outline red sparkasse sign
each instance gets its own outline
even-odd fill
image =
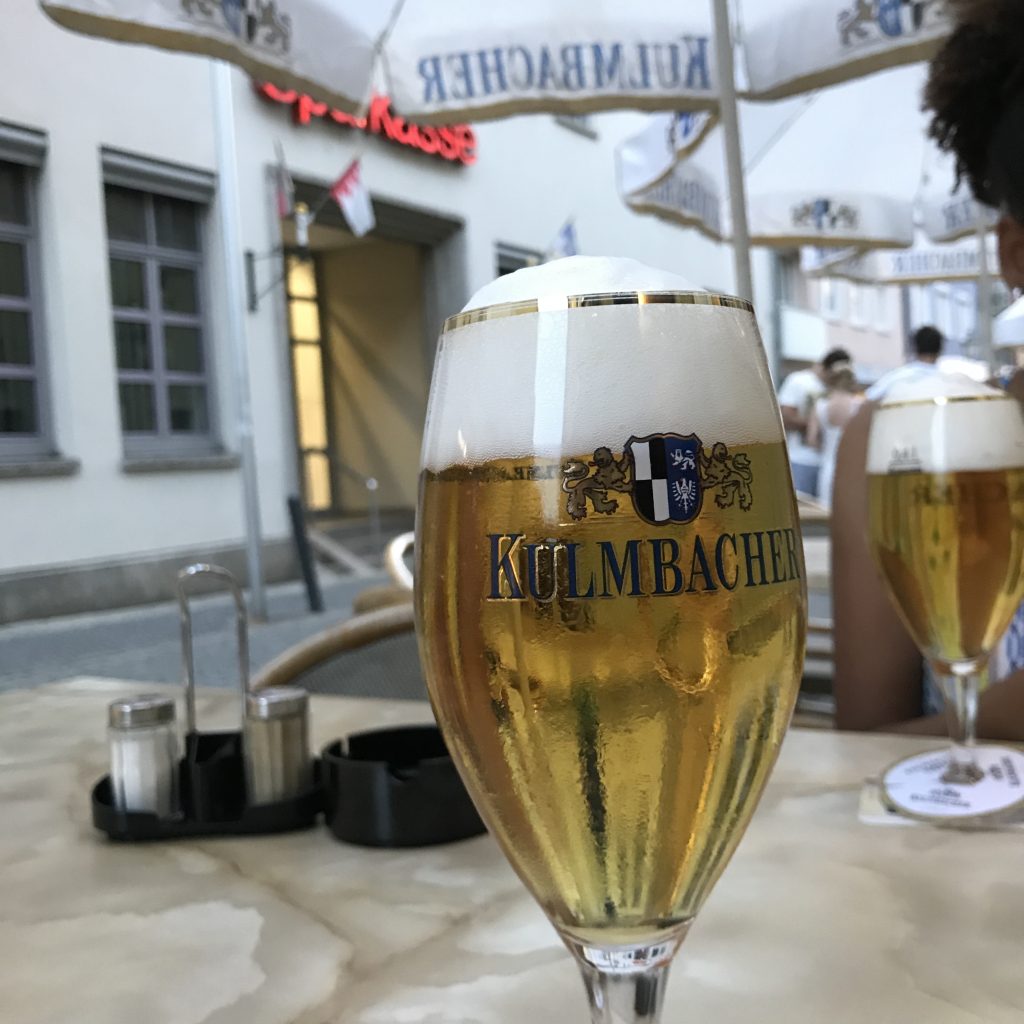
[[[257,92],[267,100],[291,107],[295,124],[306,125],[314,118],[329,119],[339,124],[386,138],[396,143],[448,161],[469,165],[476,162],[476,135],[468,124],[432,126],[412,124],[392,112],[390,97],[375,95],[372,100],[366,118],[357,118],[294,90],[281,89],[269,83],[255,83]]]

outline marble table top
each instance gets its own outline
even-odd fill
[[[280,837],[186,841],[135,847],[108,843],[90,827],[88,788],[106,769],[105,704],[116,696],[155,689],[89,679],[0,695],[0,1022],[7,1024],[252,1024],[586,1024],[585,1000],[573,963],[488,836],[426,850],[370,851],[336,843],[324,829]],[[928,741],[793,730],[746,838],[687,939],[668,989],[665,1024],[823,1024],[972,1024],[1024,1020],[1024,847],[1019,833],[974,834],[860,825],[856,816],[862,778]],[[358,728],[430,720],[430,709],[420,704],[320,697],[312,700],[317,744]],[[237,706],[228,694],[200,692],[198,710],[205,729],[226,723]]]

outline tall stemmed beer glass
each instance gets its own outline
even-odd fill
[[[525,271],[488,288],[445,325],[434,373],[424,448],[418,524],[417,614],[423,660],[434,709],[468,788],[492,833],[581,966],[595,1022],[656,1022],[669,962],[742,835],[775,759],[797,691],[804,644],[805,598],[801,541],[778,411],[751,308],[741,300],[680,290],[676,279],[631,262],[575,259]]]
[[[1024,597],[1024,425],[1020,403],[1005,393],[962,377],[937,375],[894,388],[874,414],[869,442],[869,540],[883,580],[914,641],[945,688],[954,743],[947,755],[923,754],[900,763],[887,771],[883,783],[889,802],[903,813],[934,820],[971,819],[1004,812],[1024,799],[1024,756],[1015,750],[975,745],[979,686],[992,652]]]

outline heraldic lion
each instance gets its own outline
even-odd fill
[[[596,470],[591,474],[587,463],[577,460],[571,461],[564,467],[562,489],[567,495],[567,511],[573,519],[581,519],[587,516],[587,499],[592,502],[595,513],[612,514],[618,507],[618,502],[607,495],[609,491],[628,492],[631,486],[630,475],[630,465],[627,455],[616,461],[609,447],[601,447],[595,450],[593,460],[588,465]]]
[[[726,445],[719,442],[713,445],[710,456],[701,453],[701,477],[704,488],[717,490],[716,503],[720,509],[731,508],[738,499],[740,508],[746,512],[752,507],[752,488],[753,474],[747,454],[737,453],[730,457]]]

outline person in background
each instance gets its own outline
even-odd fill
[[[1020,0],[948,0],[957,26],[932,63],[924,101],[933,114],[931,133],[942,148],[955,154],[959,174],[969,181],[976,198],[1002,211],[998,227],[1001,272],[1010,289],[1024,288],[1024,22]],[[885,592],[869,552],[866,534],[867,497],[866,450],[874,402],[868,402],[849,424],[837,456],[832,523],[832,569],[834,609],[836,725],[841,729],[880,730],[945,735],[946,721],[922,671],[922,659]],[[978,732],[982,738],[1024,741],[1024,617],[1019,610],[994,659],[993,681],[979,701]],[[1006,387],[1019,399],[1024,399],[1020,372]]]
[[[815,402],[807,432],[807,443],[819,450],[821,459],[816,497],[825,508],[831,508],[836,455],[843,432],[864,401],[858,381],[850,364],[841,362],[833,364],[825,379],[827,394]]]
[[[938,362],[944,342],[941,332],[933,326],[923,326],[914,332],[912,339],[913,357],[903,365],[882,376],[865,394],[869,401],[881,401],[894,383],[915,380],[939,371]]]
[[[818,493],[818,479],[821,457],[818,449],[807,442],[807,431],[815,402],[826,393],[825,379],[830,370],[837,364],[851,364],[851,357],[844,349],[838,348],[828,352],[820,362],[809,368],[793,372],[786,377],[779,391],[778,398],[787,437],[787,444],[795,488],[800,493],[812,496]]]

